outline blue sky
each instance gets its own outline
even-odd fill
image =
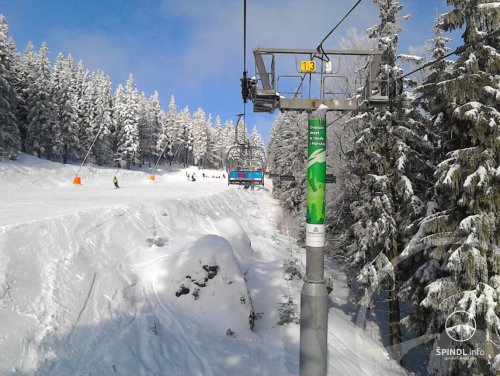
[[[133,73],[138,89],[150,95],[155,89],[159,91],[163,109],[167,109],[171,93],[175,96],[178,108],[188,105],[192,113],[198,106],[214,116],[218,114],[223,120],[232,119],[243,110],[239,82],[243,68],[243,0],[2,0],[0,11],[7,18],[10,34],[21,52],[30,40],[37,50],[43,41],[47,42],[52,63],[58,52],[71,53],[75,60],[82,59],[89,70],[101,69],[111,76],[114,86],[125,82],[129,73]],[[354,4],[355,0],[247,0],[247,64],[251,75],[254,67],[251,50],[255,47],[315,48],[329,31]],[[419,47],[432,36],[432,25],[437,14],[446,11],[445,0],[402,0],[404,8],[400,15],[411,13],[411,19],[402,25],[404,29],[400,35],[399,53],[409,53],[411,47]],[[324,44],[325,48],[337,48],[338,41],[352,26],[361,31],[378,22],[378,14],[372,0],[364,0],[334,34]],[[247,123],[251,129],[255,123],[266,139],[275,115],[252,114],[250,102],[247,106]]]

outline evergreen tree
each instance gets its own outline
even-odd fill
[[[60,155],[62,146],[61,137],[61,132],[56,121],[57,107],[53,101],[51,77],[51,69],[48,57],[48,47],[44,42],[39,51],[35,56],[33,64],[34,70],[29,72],[32,83],[29,88],[27,100],[28,115],[27,144],[26,150],[30,153],[39,156],[45,155],[49,159],[55,158]]]
[[[214,167],[219,168],[223,168],[225,159],[224,150],[224,142],[223,133],[220,116],[216,116],[215,127],[212,134],[212,147],[213,159]]]
[[[155,155],[158,157],[165,151],[165,157],[168,156],[172,162],[175,152],[175,145],[180,143],[178,141],[176,143],[178,132],[177,110],[174,96],[172,95],[170,99],[169,106],[169,111],[166,115],[163,111],[162,113],[161,120],[161,126],[158,139],[157,139]]]
[[[86,155],[89,150],[90,150],[89,159],[101,166],[112,157],[112,149],[110,137],[113,125],[112,114],[112,106],[111,83],[109,77],[105,75],[102,71],[92,72],[89,78],[79,67],[83,88],[83,92],[79,102],[80,130],[80,142],[82,150],[82,155]],[[83,81],[87,76],[88,80]],[[93,143],[92,149],[89,149]]]
[[[237,139],[238,140],[236,140],[238,144],[244,144],[248,142],[249,138],[247,126],[244,117],[240,117],[239,121],[235,126],[235,132]]]
[[[285,175],[293,175],[296,181],[282,181],[275,179],[273,181],[273,196],[280,200],[281,205],[289,212],[305,217],[306,172],[307,150],[307,115],[292,112],[288,112],[277,117],[272,127],[267,156],[267,161],[269,170],[276,174]]]
[[[124,96],[124,88],[122,84],[119,84],[116,89],[113,99],[112,108],[112,131],[110,137],[111,144],[112,150],[115,156],[115,160],[118,167],[119,165],[119,160],[117,159],[118,151],[118,141],[123,129],[122,119],[121,117],[122,109],[124,105],[125,101]]]
[[[31,42],[29,42],[24,52],[18,58],[19,64],[15,67],[16,83],[15,87],[18,95],[18,101],[16,111],[16,116],[19,128],[21,141],[21,149],[23,152],[27,152],[26,145],[27,147],[28,119],[28,115],[29,111],[27,102],[30,91],[30,88],[33,84],[35,75],[32,73],[35,69],[35,55],[33,51],[33,46]]]
[[[77,102],[76,97],[70,87],[72,70],[73,69],[71,60],[66,61],[60,52],[56,59],[52,73],[52,85],[54,102],[57,107],[57,111],[55,120],[61,133],[61,155],[63,163],[67,163],[68,158],[76,156],[76,149],[78,146]]]
[[[265,161],[266,157],[265,152],[263,139],[256,126],[254,126],[250,137],[250,145],[256,148],[253,156],[256,160],[260,160]]]
[[[102,165],[103,164],[112,158],[112,154],[110,137],[112,125],[112,98],[111,79],[103,72],[98,70],[92,77],[91,79],[93,86],[92,98],[93,112],[93,122],[91,126],[94,130],[101,131],[93,147],[93,154],[98,165]]]
[[[80,60],[74,72],[73,80],[74,82],[73,87],[73,91],[76,97],[77,103],[77,112],[78,116],[77,120],[78,126],[78,138],[79,142],[78,149],[78,155],[83,158],[87,153],[96,135],[90,131],[91,127],[89,122],[92,116],[91,109],[91,100],[89,82],[90,72],[86,70],[82,61]]]
[[[179,115],[178,123],[180,128],[182,131],[180,139],[179,151],[182,149],[182,159],[185,166],[189,166],[188,165],[192,157],[193,143],[193,135],[191,117],[188,106],[186,106]]]
[[[213,125],[212,116],[210,113],[207,118],[206,125],[206,140],[207,144],[204,162],[205,167],[213,168],[215,165],[215,157],[214,153],[215,143],[214,138],[215,130]]]
[[[445,158],[437,165],[434,182],[435,198],[435,210],[422,221],[416,241],[420,240],[422,253],[426,260],[420,271],[421,281],[408,283],[416,312],[413,316],[418,324],[411,327],[414,331],[432,333],[441,332],[449,315],[458,310],[466,311],[476,322],[477,329],[485,333],[484,343],[464,343],[463,346],[483,348],[487,356],[451,362],[445,374],[458,375],[480,375],[493,374],[499,371],[500,355],[496,355],[497,368],[495,369],[495,349],[492,341],[493,333],[500,331],[500,222],[498,214],[500,205],[500,180],[498,170],[500,162],[500,143],[499,134],[500,114],[498,110],[500,91],[498,84],[500,77],[500,35],[496,34],[484,39],[488,35],[498,30],[500,22],[499,8],[495,2],[487,0],[466,1],[462,0],[451,0],[447,3],[454,8],[443,17],[442,30],[449,31],[464,27],[464,46],[453,69],[452,76],[436,84],[436,100],[430,102],[436,109],[435,121],[450,128],[442,136],[441,148]],[[427,321],[418,319],[424,311]],[[414,246],[408,248],[408,254],[416,250]]]
[[[159,93],[155,90],[148,100],[147,107],[147,119],[149,135],[147,139],[145,154],[150,162],[152,161],[155,162],[158,156],[157,151],[157,146],[160,139],[167,120],[165,115],[160,106]]]
[[[18,97],[15,88],[15,76],[13,64],[15,57],[15,52],[9,42],[8,37],[8,28],[6,20],[3,15],[0,15],[0,153],[4,154],[10,158],[15,159],[20,148],[20,134],[16,117],[16,108]]]
[[[139,113],[138,128],[139,136],[140,164],[142,167],[148,160],[150,166],[151,160],[151,151],[150,149],[152,133],[150,128],[151,126],[150,116],[150,112],[148,100],[144,92],[139,93],[138,102]]]
[[[193,153],[194,164],[199,166],[201,168],[204,158],[207,152],[207,125],[205,116],[205,112],[199,107],[195,112],[193,118],[193,149],[192,147]]]
[[[116,119],[119,125],[117,140],[117,152],[115,158],[121,166],[130,169],[133,164],[139,163],[140,150],[139,143],[139,119],[140,115],[139,108],[139,95],[134,83],[132,74],[130,74],[124,89],[122,95],[114,97],[119,102],[115,105],[116,111]]]
[[[232,121],[233,120],[227,120],[224,125],[223,134],[223,156],[224,160],[223,160],[225,165],[227,164],[228,156],[228,152],[229,154],[231,148],[236,145],[235,132],[235,127]]]
[[[399,360],[401,355],[399,322],[400,312],[398,293],[400,276],[404,271],[399,268],[398,257],[406,242],[415,230],[410,226],[421,214],[425,207],[421,180],[428,174],[426,158],[430,145],[427,141],[423,120],[418,111],[413,110],[413,96],[407,92],[397,96],[393,96],[391,105],[381,107],[353,119],[358,123],[359,132],[355,137],[352,168],[358,182],[357,193],[350,205],[352,218],[354,222],[347,234],[347,246],[348,256],[347,269],[350,275],[356,276],[358,284],[358,295],[360,304],[370,306],[374,297],[383,290],[389,290],[389,303],[390,341],[394,356]],[[396,64],[396,54],[397,36],[401,29],[397,24],[407,17],[399,18],[395,15],[403,8],[398,0],[374,0],[380,11],[380,24],[368,29],[370,37],[377,38],[379,47],[383,52],[381,71],[378,78],[392,83],[397,82],[402,71]]]
[[[425,287],[431,282],[437,279],[438,265],[433,259],[425,256],[430,250],[423,245],[422,240],[425,236],[425,232],[422,227],[409,242],[401,255],[401,260],[405,263],[411,263],[415,266],[407,281],[403,284],[400,295],[403,299],[411,303],[412,308],[402,322],[415,336],[425,333],[429,321],[428,310],[419,305],[425,297]],[[443,142],[448,144],[452,119],[448,116],[446,108],[449,104],[447,98],[443,91],[436,91],[436,86],[450,78],[450,67],[454,62],[442,60],[431,65],[422,85],[416,88],[419,106],[426,115],[430,138],[434,148],[429,156],[429,164],[435,172],[437,164],[443,159]],[[446,45],[451,40],[444,36],[443,32],[439,26],[440,18],[438,18],[438,25],[434,28],[435,36],[432,42],[431,52],[434,60],[442,59],[450,50]],[[438,196],[433,186],[434,176],[425,177],[431,186],[426,190],[427,200],[427,207],[425,211],[415,224],[420,227],[425,218],[434,215],[439,209],[437,205]],[[434,326],[432,330],[438,330]]]
[[[177,133],[177,114],[174,96],[172,94],[169,106],[169,113],[161,112],[160,123],[161,127],[157,141],[155,152],[156,156],[159,157],[163,155],[163,157],[169,157],[172,163],[175,154],[174,145],[175,134]]]

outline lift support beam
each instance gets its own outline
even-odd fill
[[[378,50],[322,50],[321,53],[313,49],[268,48],[256,48],[253,51],[258,79],[249,79],[248,87],[250,88],[249,96],[254,104],[254,112],[267,112],[272,113],[276,109],[283,111],[313,111],[322,105],[326,106],[331,110],[337,110],[341,111],[356,110],[363,106],[366,101],[377,100],[372,94],[373,89],[378,89],[376,79],[382,59],[382,51]],[[369,69],[367,84],[363,94],[354,98],[344,99],[335,99],[319,98],[311,99],[292,97],[294,98],[285,98],[277,91],[275,79],[274,54],[295,55],[309,55],[310,59],[318,58],[322,56],[364,56],[372,58]],[[271,62],[270,72],[267,71],[263,56],[268,55],[274,56]],[[385,97],[380,97],[380,101],[384,101]],[[259,81],[263,87],[257,86]]]

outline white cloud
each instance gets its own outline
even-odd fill
[[[75,62],[82,60],[87,68],[91,70],[101,69],[107,73],[112,72],[117,73],[117,67],[122,67],[124,71],[127,64],[123,64],[128,60],[129,56],[126,46],[122,45],[113,37],[101,31],[81,31],[58,29],[53,32],[53,40],[57,45],[59,50],[65,54],[71,53]],[[118,72],[120,74],[128,74],[128,72]]]
[[[172,52],[168,66],[174,66],[176,61],[182,65],[182,71],[172,72],[172,77],[181,78],[188,87],[199,87],[201,83],[220,78],[224,75],[238,77],[243,69],[243,1],[221,0],[213,2],[164,0],[161,8],[162,14],[167,21],[182,17],[187,30],[179,30],[179,33],[186,33],[187,41],[180,49]],[[273,1],[255,0],[247,3],[247,68],[253,72],[254,61],[251,51],[255,47],[315,48],[330,30],[350,8],[352,4],[329,0],[316,0],[311,8],[311,2],[295,0],[277,0]],[[373,5],[369,3],[356,9],[340,30],[333,35],[325,44],[325,48],[333,48],[349,25],[355,24],[359,28],[369,26],[375,22]]]

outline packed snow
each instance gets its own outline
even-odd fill
[[[299,327],[295,321],[283,324],[283,307],[298,311],[302,282],[283,270],[284,263],[304,268],[304,251],[296,246],[277,201],[273,199],[267,186],[253,191],[227,185],[221,171],[169,168],[159,169],[153,182],[146,171],[128,171],[86,166],[81,170],[82,185],[72,184],[78,166],[64,165],[21,154],[19,161],[1,161],[0,166],[0,330],[0,374],[5,375],[236,375],[298,375]],[[329,311],[329,375],[405,375],[404,371],[389,359],[376,330],[361,327],[344,276],[334,264],[329,273],[334,282]],[[111,180],[116,174],[121,188],[115,189]],[[186,177],[195,172],[195,183]]]

